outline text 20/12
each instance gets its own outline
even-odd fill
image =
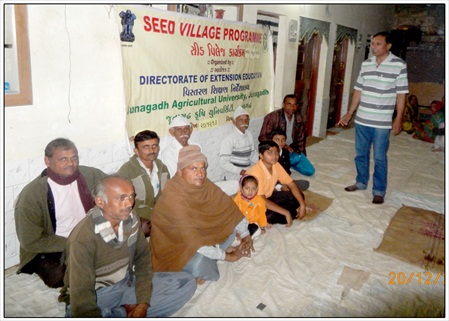
[[[392,277],[388,283],[390,285],[397,285],[410,284],[415,277],[419,285],[423,284],[428,285],[435,285],[439,282],[444,285],[445,284],[444,277],[444,273],[439,272],[435,275],[431,272],[427,272],[423,273],[419,272],[416,273],[412,272],[407,276],[407,274],[403,272],[396,272],[391,271],[388,276]]]

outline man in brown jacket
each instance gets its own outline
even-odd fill
[[[258,138],[259,142],[271,140],[270,134],[272,130],[280,128],[285,131],[287,135],[286,139],[287,139],[285,147],[290,151],[294,151],[299,154],[303,153],[307,156],[306,149],[306,144],[307,130],[306,123],[302,115],[298,111],[298,102],[296,96],[292,94],[285,96],[283,102],[282,109],[276,110],[266,115]]]

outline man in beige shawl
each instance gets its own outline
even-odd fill
[[[215,281],[219,279],[217,260],[232,262],[239,260],[242,256],[251,257],[251,251],[254,251],[253,242],[248,230],[248,222],[231,198],[207,178],[207,161],[197,145],[189,145],[182,148],[179,153],[176,175],[167,182],[164,190],[154,208],[152,222],[152,234],[150,240],[152,255],[153,271],[186,271],[194,275],[198,284],[202,284],[206,280]],[[231,246],[238,232],[241,243],[235,247]]]

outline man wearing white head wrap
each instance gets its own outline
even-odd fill
[[[174,118],[173,118],[171,123],[170,124],[170,128],[186,126],[191,126],[191,124],[188,120],[188,119],[182,116],[178,116]]]
[[[237,117],[238,117],[242,115],[248,115],[249,118],[249,114],[242,106],[238,106],[234,112],[233,115],[233,120],[235,121]]]
[[[192,126],[188,119],[182,116],[178,116],[171,120],[169,131],[170,135],[172,136],[166,146],[162,151],[160,157],[162,161],[167,167],[171,177],[175,176],[177,169],[177,165],[179,152],[182,147],[189,145],[196,145],[201,146],[198,144],[189,142],[189,140],[193,130]]]
[[[258,155],[253,136],[248,130],[250,118],[248,112],[240,106],[238,106],[233,114],[232,123],[234,125],[224,137],[221,143],[219,155],[220,159],[220,165],[225,171],[223,179],[228,180],[238,180],[240,176],[245,174],[246,170],[256,163]]]

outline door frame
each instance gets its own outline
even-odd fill
[[[335,124],[332,124],[329,126],[330,113],[328,113],[327,129],[334,126],[338,123],[340,119],[343,99],[345,79],[346,72],[348,51],[349,43],[349,38],[345,37],[335,44],[334,48],[335,46],[339,46],[340,49],[337,54],[335,48],[333,53],[332,76],[339,78],[335,80],[332,78],[331,83],[330,93],[332,93],[333,89],[332,87],[334,82],[341,82],[341,86],[337,92],[337,96],[336,101],[337,107],[333,113],[335,116]],[[335,105],[335,101],[330,101],[329,104],[334,103]],[[339,69],[334,73],[335,68]],[[338,55],[337,59],[334,58]]]
[[[319,64],[321,45],[321,38],[319,34],[315,33],[310,40],[312,41],[312,52],[310,86],[308,94],[308,102],[306,114],[307,118],[307,135],[312,135],[315,110],[317,87]],[[307,46],[310,41],[305,45]]]

